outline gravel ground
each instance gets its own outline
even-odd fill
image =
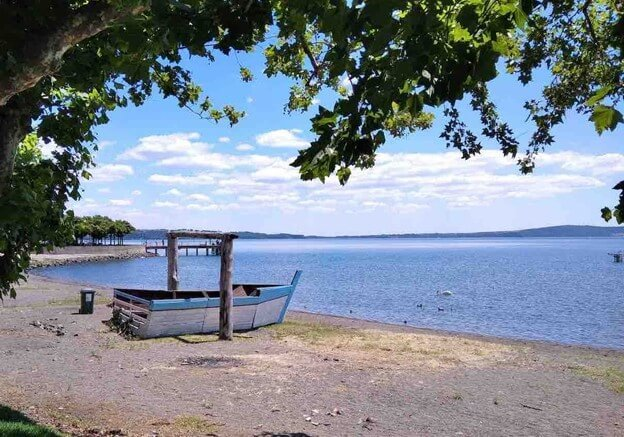
[[[624,435],[624,352],[454,334],[290,311],[285,324],[237,334],[233,342],[218,342],[215,336],[193,336],[137,341],[125,340],[102,324],[112,313],[105,304],[112,290],[99,289],[95,315],[77,315],[79,284],[68,284],[31,275],[27,284],[19,288],[17,300],[6,299],[0,311],[0,403],[17,408],[36,419],[77,435],[153,435],[290,436],[539,435]],[[63,336],[30,324],[36,321],[62,327]]]

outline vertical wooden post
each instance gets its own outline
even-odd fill
[[[167,240],[167,251],[166,251],[168,259],[168,290],[172,291],[174,300],[176,297],[176,292],[178,289],[179,284],[178,271],[178,246],[176,237],[172,237],[168,235]]]
[[[233,262],[233,241],[232,237],[228,235],[223,238],[221,242],[221,259],[220,282],[220,313],[219,336],[219,340],[232,340],[233,336],[233,320],[232,316],[233,298],[232,280]]]

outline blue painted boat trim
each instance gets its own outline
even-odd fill
[[[286,301],[278,319],[278,323],[282,323],[295,290],[301,276],[302,272],[301,270],[297,270],[295,273],[290,286],[290,291]]]
[[[191,298],[162,299],[152,300],[141,298],[135,296],[124,292],[119,289],[114,289],[114,294],[121,297],[148,305],[150,311],[182,310],[189,309],[218,308],[220,305],[220,298],[216,297],[210,298],[205,297]],[[234,306],[244,306],[257,305],[284,297],[288,297],[280,313],[278,323],[282,323],[291,299],[302,272],[298,270],[295,273],[290,285],[271,285],[258,287],[260,296],[234,297],[233,302]]]
[[[150,311],[178,310],[204,308],[216,308],[220,306],[220,298],[203,298],[171,299],[162,299],[149,301],[149,307]],[[260,288],[260,296],[238,297],[234,297],[233,302],[234,306],[243,306],[256,305],[283,297],[289,295],[291,291],[291,286],[276,286],[274,287]]]

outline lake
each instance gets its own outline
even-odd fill
[[[413,326],[525,339],[549,340],[564,343],[624,348],[624,263],[617,265],[607,253],[624,249],[624,241],[615,238],[577,239],[549,238],[445,239],[396,239],[235,240],[234,282],[288,283],[296,268],[304,271],[290,308],[314,312],[355,317]],[[81,264],[37,269],[37,273],[50,277],[107,286],[157,288],[166,288],[166,257],[158,257],[89,264]],[[212,256],[179,256],[181,288],[218,288],[219,258]],[[451,297],[436,294],[444,290],[451,290]]]

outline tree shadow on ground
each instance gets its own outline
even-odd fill
[[[59,437],[62,435],[51,429],[36,423],[31,419],[22,413],[4,405],[0,405],[0,435],[4,437]]]

